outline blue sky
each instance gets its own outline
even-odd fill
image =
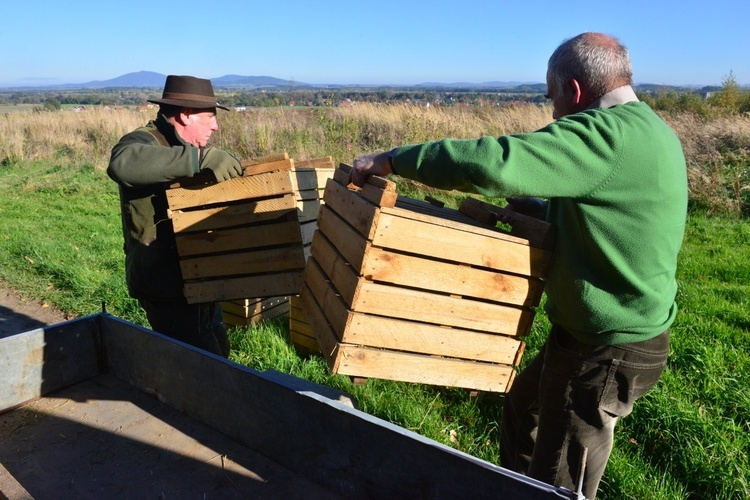
[[[750,3],[746,0],[718,0],[710,3],[684,0],[610,2],[538,1],[391,1],[364,2],[331,0],[213,1],[174,0],[117,2],[82,0],[66,4],[44,0],[4,1],[0,38],[0,86],[60,84],[104,80],[140,70],[214,78],[230,74],[274,77],[308,83],[368,84],[400,84],[505,81],[544,82],[547,57],[561,41],[584,31],[599,31],[617,36],[630,49],[636,83],[718,85],[731,73],[740,85],[750,85]]]

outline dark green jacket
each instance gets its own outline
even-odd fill
[[[166,190],[169,183],[179,177],[191,176],[199,171],[199,149],[179,138],[174,128],[162,114],[155,120],[123,136],[112,150],[107,173],[119,186],[121,212],[126,260],[126,281],[130,295],[136,298],[157,299],[177,298],[184,296],[172,223],[167,214]]]
[[[438,188],[462,190],[494,197],[529,196],[549,198],[548,219],[557,229],[555,254],[546,285],[546,311],[551,321],[563,327],[582,341],[591,344],[618,344],[647,340],[666,330],[675,318],[676,275],[677,257],[684,233],[687,204],[687,181],[686,166],[680,142],[672,130],[643,102],[629,102],[607,108],[591,109],[565,117],[533,133],[472,140],[444,140],[398,148],[393,160],[395,171],[401,175]]]

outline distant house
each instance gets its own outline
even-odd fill
[[[74,111],[77,112],[85,111],[85,106],[81,105],[74,107]]]
[[[351,107],[356,105],[356,102],[351,100],[352,99],[346,99],[342,100],[339,104],[340,107]]]
[[[240,112],[246,111],[246,106],[242,105],[235,106],[235,111]]]
[[[136,111],[141,112],[148,112],[152,109],[154,108],[154,104],[149,103],[149,104],[144,105],[140,105],[136,107]]]

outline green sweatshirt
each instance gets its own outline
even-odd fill
[[[559,325],[585,343],[602,345],[637,342],[655,337],[671,325],[676,315],[676,263],[684,232],[687,206],[687,178],[685,161],[680,142],[672,130],[645,104],[637,101],[606,108],[591,109],[564,117],[533,133],[468,140],[445,140],[399,147],[393,158],[394,169],[400,175],[437,188],[452,189],[494,197],[529,196],[549,199],[547,219],[556,226],[557,238],[553,259],[546,281],[546,311],[552,323]]]
[[[122,137],[112,150],[107,173],[119,186],[126,264],[126,280],[130,295],[137,298],[152,299],[172,299],[184,296],[181,276],[172,223],[167,214],[166,190],[169,182],[180,177],[192,176],[199,171],[199,150],[179,137],[174,128],[162,114],[156,120]]]

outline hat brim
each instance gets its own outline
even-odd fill
[[[175,106],[184,107],[195,109],[210,109],[219,108],[228,111],[230,109],[217,103],[208,103],[204,101],[196,101],[177,99],[152,99],[146,101],[157,104],[163,104]]]

